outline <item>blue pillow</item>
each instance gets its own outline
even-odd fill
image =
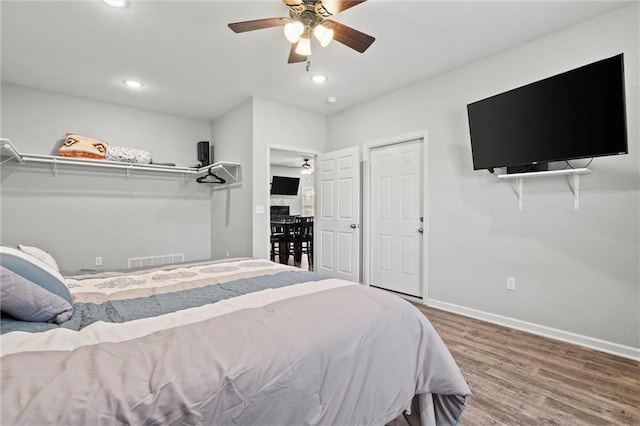
[[[72,300],[70,292],[64,281],[63,277],[49,265],[26,253],[10,247],[0,246],[0,310],[20,320],[38,322],[53,322],[59,324],[69,319],[73,312]]]

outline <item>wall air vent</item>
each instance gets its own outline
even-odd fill
[[[153,256],[142,257],[128,258],[128,269],[155,266],[184,262],[184,253],[179,254],[172,254]]]

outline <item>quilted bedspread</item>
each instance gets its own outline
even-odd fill
[[[18,321],[3,318],[1,326],[1,417],[3,424],[72,424],[76,425],[127,424],[300,425],[307,424],[346,425],[384,425],[407,409],[417,395],[422,424],[458,424],[471,393],[451,355],[427,319],[411,303],[383,291],[262,260],[238,259],[214,262],[201,262],[130,272],[109,272],[65,277],[73,295],[74,315],[62,325]]]

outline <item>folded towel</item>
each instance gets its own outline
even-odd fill
[[[58,156],[69,157],[79,157],[104,160],[108,149],[108,144],[104,142],[90,138],[74,134],[67,134],[64,143],[60,148],[58,152]]]

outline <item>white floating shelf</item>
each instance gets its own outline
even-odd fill
[[[571,178],[573,183],[571,186],[574,198],[574,209],[579,209],[579,175],[592,173],[588,168],[576,168],[574,169],[567,169],[533,172],[506,174],[502,174],[496,175],[498,179],[509,180],[515,180],[514,188],[518,197],[518,205],[519,209],[523,209],[523,180],[528,178],[556,176],[566,176]]]
[[[571,168],[567,169],[533,172],[519,173],[507,174],[503,174],[495,175],[500,179],[513,179],[531,177],[560,176],[561,175],[572,175],[587,174],[592,172],[587,168],[576,168],[572,169]]]

